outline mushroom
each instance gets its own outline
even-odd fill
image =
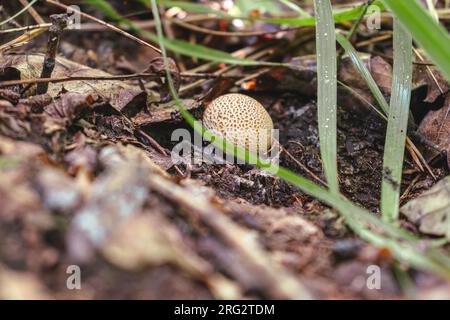
[[[203,116],[203,122],[204,126],[215,134],[222,136],[229,142],[253,152],[259,151],[265,153],[272,146],[272,137],[273,123],[270,116],[263,106],[256,100],[246,95],[233,93],[220,96],[211,102],[206,109]]]

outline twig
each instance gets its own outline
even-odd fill
[[[188,91],[198,87],[204,84],[206,80],[202,79],[186,86],[180,88],[180,94],[184,94]],[[248,56],[249,59],[253,59],[255,60],[260,58],[268,54],[274,50],[271,46],[260,51]],[[224,68],[218,70],[213,73],[214,75],[222,77],[227,77],[226,73],[232,70],[237,67],[234,65],[229,65]],[[211,62],[201,66],[196,68],[192,70],[194,70],[212,67],[218,63],[215,62]],[[234,56],[247,56],[247,52],[242,49],[233,53]],[[248,48],[243,48],[246,49]],[[242,77],[237,77],[240,78]]]
[[[23,6],[29,8],[27,9],[29,13],[38,24],[44,24],[45,22],[45,21],[33,7],[28,4],[30,3],[26,0],[19,0],[19,1]]]
[[[3,33],[11,33],[24,31],[28,31],[36,29],[45,29],[47,30],[51,25],[51,23],[42,23],[44,24],[33,25],[21,27],[13,28],[4,30],[0,30],[0,34]]]
[[[5,20],[1,22],[0,21],[0,26],[5,24],[13,20],[29,9],[37,0],[32,0],[32,2],[31,2],[23,8],[18,12]]]
[[[427,71],[438,88],[441,94],[444,95],[444,92],[436,78],[430,66],[426,66],[427,70]],[[446,120],[449,114],[450,109],[450,105],[447,109],[446,113],[438,130],[438,137],[439,139]],[[423,57],[420,53],[416,48],[413,48],[414,52],[418,57],[421,61],[425,61]]]
[[[38,29],[34,29],[25,33],[3,45],[0,45],[0,52],[5,51],[9,49],[14,46],[20,45],[24,43],[28,42],[32,39],[38,36],[47,30],[47,28],[42,28]]]
[[[136,73],[134,74],[123,75],[101,76],[76,76],[62,77],[46,78],[32,79],[14,80],[0,81],[0,87],[5,87],[15,85],[40,84],[38,83],[56,83],[74,81],[83,81],[81,80],[90,81],[88,80],[97,81],[103,81],[126,80],[148,78],[153,78],[160,77],[155,73]],[[197,73],[185,72],[180,74],[181,77],[190,78],[211,79],[220,78],[239,78],[239,76],[223,75],[218,74],[202,73]]]
[[[368,8],[373,1],[374,0],[368,0],[366,4],[365,4],[360,16],[359,16],[358,20],[354,23],[350,31],[347,36],[347,40],[348,38],[349,42],[351,38],[358,27],[363,19],[368,9]]]
[[[311,170],[298,160],[291,154],[280,144],[281,151],[284,152],[290,158],[298,165],[304,170],[311,176],[320,183],[325,186],[327,186],[327,184],[321,179],[311,171]]]
[[[121,34],[126,37],[135,41],[141,44],[151,48],[155,51],[161,54],[161,50],[152,45],[145,41],[139,38],[134,36],[127,32],[113,25],[103,21],[93,16],[86,13],[80,11],[79,13],[81,16],[94,21],[104,26]],[[58,2],[54,0],[45,0],[46,2],[54,5],[58,7],[62,8],[66,10],[69,8],[68,6]]]
[[[168,156],[168,154],[166,150],[152,137],[148,134],[146,133],[142,130],[138,128],[134,129],[136,130],[133,130],[135,135],[136,135],[136,133],[140,135],[147,140],[150,144],[152,146],[159,152],[164,156]],[[123,118],[128,124],[130,128],[135,128],[132,121],[125,115],[121,114]],[[174,165],[174,167],[178,173],[182,176],[184,175],[183,173],[177,165]]]
[[[51,22],[52,20],[52,25],[49,30],[49,34],[47,47],[47,51],[45,57],[41,74],[41,78],[50,78],[56,63],[56,56],[59,45],[60,39],[63,29],[67,26],[68,20],[67,14],[55,14],[50,16]],[[48,88],[48,82],[42,82],[37,85],[37,94],[43,94],[47,92]]]
[[[444,92],[437,80],[429,65],[426,66],[428,72],[433,80],[437,86],[441,94],[444,94]],[[418,50],[417,49],[413,47],[413,50],[414,52],[422,62],[425,62],[425,60]]]
[[[406,200],[405,199],[409,194],[411,190],[416,183],[420,177],[420,173],[419,175],[418,173],[408,186],[400,198],[400,201]]]
[[[393,38],[391,33],[388,34],[380,35],[380,36],[370,39],[359,42],[355,44],[355,48],[363,47],[365,46],[379,42]]]

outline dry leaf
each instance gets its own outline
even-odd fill
[[[414,223],[418,224],[421,232],[428,234],[439,236],[446,236],[450,241],[450,175],[439,182],[429,190],[425,192],[420,196],[412,200],[401,208],[401,212],[405,215]]]

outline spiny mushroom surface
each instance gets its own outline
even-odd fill
[[[233,143],[242,148],[245,148],[254,152],[260,151],[265,152],[271,147],[272,139],[273,122],[270,116],[262,105],[256,100],[246,95],[233,93],[220,96],[211,102],[204,112],[203,119],[203,123],[206,128],[223,137],[229,142]]]

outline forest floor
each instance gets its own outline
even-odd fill
[[[12,85],[0,87],[0,298],[111,299],[235,299],[256,298],[291,299],[311,297],[326,299],[371,299],[448,297],[450,283],[431,273],[407,268],[395,260],[389,249],[376,247],[360,239],[350,230],[337,212],[280,179],[252,165],[199,163],[195,164],[174,164],[170,155],[177,142],[170,139],[174,130],[180,127],[194,133],[180,115],[173,101],[160,102],[161,84],[143,79],[83,80],[49,83],[47,93],[36,95],[36,83],[26,84],[18,80],[39,78],[47,46],[48,31],[24,45],[10,48],[0,55],[0,81],[17,81]],[[240,92],[253,97],[264,105],[279,132],[281,165],[319,184],[325,180],[320,157],[317,119],[314,29],[305,28],[251,37],[224,37],[204,34],[173,25],[170,29],[179,37],[231,52],[242,47],[265,61],[293,61],[302,68],[233,66],[223,77],[182,76],[180,94],[184,106],[200,119],[205,108],[212,99],[226,92]],[[355,90],[339,89],[338,130],[338,162],[340,187],[347,198],[379,215],[384,141],[386,123],[365,102],[374,100],[347,56],[339,59],[339,79]],[[155,51],[105,27],[85,21],[82,30],[66,30],[62,34],[53,77],[89,76],[94,78],[143,72],[159,58]],[[443,78],[430,79],[427,66],[417,63],[411,107],[418,130],[429,139],[439,126],[448,136],[450,125],[430,124],[449,107],[448,84]],[[423,168],[407,150],[404,165],[401,205],[414,199],[449,174],[448,160],[415,140],[430,168]],[[364,60],[385,95],[389,96],[392,79],[392,38],[359,45]],[[195,66],[204,65],[200,73],[213,73],[226,67],[172,54],[182,74],[196,71]],[[68,266],[81,267],[81,290],[68,290]],[[367,284],[370,266],[379,266],[382,275],[380,289],[373,290]],[[46,4],[37,11],[47,20],[50,14],[62,12],[59,8]],[[413,233],[420,234],[419,227],[402,215],[400,225]],[[113,2],[124,17],[140,7]],[[357,35],[353,42],[358,44],[376,37]],[[204,27],[214,29],[223,22],[206,21]],[[86,12],[107,20],[100,12],[89,7]],[[5,34],[0,44],[10,41],[17,35]],[[273,25],[260,23],[257,30],[269,30]],[[12,5],[3,7],[10,14],[18,8]],[[21,26],[33,23],[17,19]],[[135,21],[148,21],[139,15]]]

